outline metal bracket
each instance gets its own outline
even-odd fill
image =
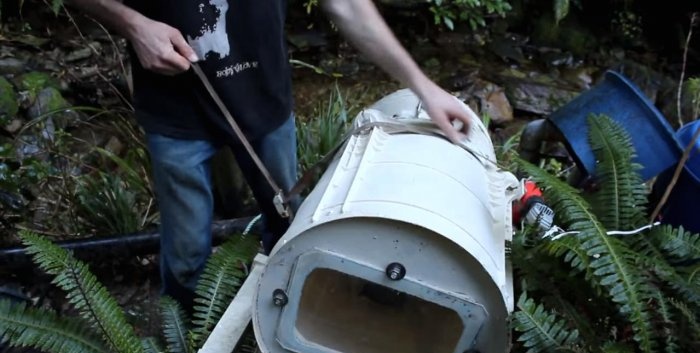
[[[226,310],[208,338],[198,353],[229,353],[233,351],[251,320],[253,311],[255,294],[258,283],[268,260],[267,256],[259,254],[255,257],[251,271],[238,292]]]
[[[282,190],[279,190],[276,194],[273,199],[273,203],[275,208],[279,215],[283,218],[289,218],[290,214],[289,205],[285,203],[283,194]]]

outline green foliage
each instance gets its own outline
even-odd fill
[[[31,223],[30,228],[57,234],[83,234],[87,233],[122,234],[142,229],[157,216],[150,184],[149,160],[144,146],[138,144],[143,138],[132,119],[124,118],[120,111],[77,106],[73,106],[59,93],[57,80],[50,75],[40,72],[31,72],[19,76],[14,79],[20,95],[27,98],[33,118],[13,133],[14,137],[0,137],[0,189],[16,196],[17,202],[11,206],[13,214],[2,226],[9,229],[15,223]],[[124,147],[118,156],[102,148],[104,140],[115,141]],[[40,223],[35,221],[29,214],[38,209],[43,211]],[[0,122],[15,116],[4,115],[0,96]],[[11,89],[7,94],[14,93]]]
[[[109,348],[117,352],[142,352],[142,347],[131,326],[127,323],[124,313],[106,289],[89,270],[87,265],[71,256],[68,252],[40,236],[27,232],[21,232],[19,236],[24,244],[28,246],[27,253],[32,255],[35,262],[43,271],[54,276],[53,283],[66,292],[68,301],[78,312],[81,318],[97,330]]]
[[[35,348],[46,352],[65,353],[83,352],[88,353],[97,353],[106,351],[100,339],[90,332],[85,332],[83,323],[78,321],[60,317],[51,311],[27,307],[25,303],[18,303],[7,300],[0,300],[0,342],[9,342],[14,346]]]
[[[187,337],[188,328],[186,323],[184,310],[181,307],[176,301],[168,297],[161,298],[160,309],[161,315],[163,319],[163,335],[167,344],[167,352],[190,352]]]
[[[694,77],[687,80],[687,91],[691,99],[691,116],[695,118],[700,117],[700,77]]]
[[[18,102],[18,98],[17,94],[11,84],[4,77],[0,76],[0,125],[4,126],[5,125],[10,122],[10,120],[14,118],[18,112],[19,108]]]
[[[647,190],[638,174],[641,169],[640,165],[629,162],[636,157],[630,137],[618,123],[602,115],[591,115],[588,120],[590,131],[590,145],[598,161],[597,170],[597,182],[601,187],[593,196],[592,207],[603,225],[608,229],[623,230],[628,230],[636,228],[643,224],[646,219],[644,209],[647,202]]]
[[[21,232],[20,236],[33,260],[43,271],[54,276],[53,283],[66,292],[69,304],[78,312],[80,318],[62,317],[51,311],[0,300],[0,341],[15,347],[32,347],[51,353],[98,352],[137,353],[141,352],[152,353],[193,353],[204,342],[247,274],[242,270],[252,259],[257,249],[257,242],[253,237],[239,236],[227,241],[208,261],[204,275],[198,285],[194,319],[190,324],[180,305],[168,297],[163,297],[160,304],[163,326],[163,338],[168,350],[163,349],[159,340],[152,337],[141,339],[137,337],[133,327],[126,321],[124,313],[115,300],[89,270],[86,264],[74,258],[70,253],[38,235],[28,232]]]
[[[514,314],[513,323],[514,327],[517,331],[523,333],[519,336],[518,341],[523,342],[524,347],[528,349],[526,353],[533,353],[554,351],[571,350],[578,344],[578,331],[568,329],[566,321],[559,317],[555,314],[547,311],[542,305],[537,305],[532,298],[527,298],[525,291],[520,297],[517,304],[518,311]]]
[[[96,153],[108,160],[101,164],[112,163],[118,167],[115,171],[111,172],[98,171],[75,178],[76,185],[73,194],[75,201],[73,205],[76,214],[89,232],[101,234],[126,234],[134,232],[142,228],[147,222],[149,218],[154,218],[153,196],[148,179],[149,172],[146,167],[149,163],[145,150],[141,148],[133,148],[128,151],[123,159],[108,150],[100,148],[95,148]],[[137,166],[145,167],[139,170]]]
[[[221,246],[208,262],[197,286],[194,310],[194,317],[193,322],[197,327],[192,330],[192,337],[196,344],[201,344],[205,341],[235,295],[240,287],[245,276],[244,270],[249,260],[253,258],[258,249],[258,242],[254,237],[245,236],[232,239]]]
[[[144,352],[145,353],[164,353],[166,352],[161,346],[157,339],[152,337],[149,337],[142,340],[142,344]]]
[[[96,177],[86,176],[79,179],[75,194],[77,198],[76,213],[84,219],[88,219],[93,232],[111,234],[127,234],[139,230],[141,223],[141,215],[136,212],[134,206],[137,194],[126,185],[119,175],[99,172]]]
[[[682,228],[674,228],[670,226],[663,226],[652,229],[650,236],[652,240],[659,249],[663,251],[668,258],[678,261],[686,261],[700,258],[700,237],[696,234],[691,233],[686,231]]]
[[[589,203],[580,192],[556,177],[524,161],[519,161],[522,171],[532,177],[544,191],[544,197],[556,212],[556,224],[576,233],[552,240],[541,239],[525,230],[523,237],[531,240],[524,242],[516,242],[511,256],[517,273],[527,280],[526,292],[530,301],[521,298],[514,318],[517,323],[528,318],[530,325],[516,325],[515,330],[521,334],[519,339],[530,352],[548,352],[560,349],[562,344],[550,330],[554,328],[577,330],[577,346],[568,348],[575,351],[598,352],[656,352],[662,349],[668,352],[696,351],[700,336],[693,328],[700,326],[693,313],[700,309],[697,275],[700,265],[689,265],[691,259],[699,259],[698,246],[700,237],[669,227],[656,227],[638,234],[621,237],[607,234],[611,231],[628,230],[643,224],[646,190],[637,174],[638,168],[632,164],[633,149],[628,134],[606,116],[594,116],[589,119],[590,141],[597,158],[596,171],[600,188],[590,198],[595,202]],[[568,263],[575,272],[562,275],[562,266]],[[556,308],[557,316],[548,308]]]
[[[431,3],[430,10],[433,15],[435,24],[438,25],[442,24],[451,30],[454,30],[456,21],[468,23],[473,30],[481,26],[486,26],[485,19],[488,15],[495,15],[504,17],[511,8],[511,6],[507,0],[427,0]]]
[[[317,162],[333,149],[343,136],[349,124],[349,109],[344,98],[336,84],[335,88],[331,93],[325,105],[321,105],[317,110],[317,116],[306,121],[297,120],[297,134],[298,148],[297,153],[301,170],[306,170]]]
[[[557,24],[567,16],[569,12],[570,8],[570,0],[554,0],[553,5],[553,9],[555,20]]]
[[[18,82],[18,90],[26,92],[32,102],[37,96],[40,91],[47,88],[51,88],[57,91],[60,89],[60,85],[56,79],[50,75],[43,72],[34,71],[20,75],[17,80]]]

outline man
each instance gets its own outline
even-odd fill
[[[73,4],[127,38],[133,55],[134,103],[137,119],[145,131],[152,164],[154,183],[161,216],[161,274],[164,294],[173,297],[191,310],[194,287],[211,251],[210,229],[213,210],[209,160],[218,148],[227,145],[232,148],[265,218],[266,233],[263,237],[264,251],[269,252],[288,226],[288,222],[277,214],[272,203],[273,192],[235,136],[202,84],[190,69],[191,62],[198,62],[279,186],[288,191],[296,180],[296,150],[295,127],[292,111],[291,77],[284,33],[287,0],[126,0],[124,4],[114,0],[72,0]],[[396,79],[413,90],[422,100],[433,121],[455,142],[460,134],[451,125],[451,120],[461,120],[468,128],[469,114],[454,98],[426,77],[395,38],[370,0],[325,0],[321,3],[342,34],[362,52]]]

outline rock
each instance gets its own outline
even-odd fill
[[[0,59],[0,75],[16,74],[20,74],[24,71],[25,65],[22,61],[15,58],[10,57],[6,58]]]
[[[474,96],[478,98],[480,108],[479,110],[481,115],[488,115],[491,121],[498,124],[506,123],[513,120],[513,109],[509,101],[506,96],[503,88],[493,83],[479,79],[475,81],[475,85],[471,88]]]
[[[306,31],[308,32],[295,33],[289,34],[287,37],[288,41],[296,48],[299,50],[305,50],[316,47],[324,47],[328,45],[328,42],[325,36],[325,34],[319,31]]]
[[[5,130],[12,134],[14,134],[20,130],[24,124],[24,122],[20,119],[12,119],[12,121],[10,121],[10,123],[5,126]]]
[[[527,60],[521,48],[523,43],[515,37],[508,36],[506,37],[501,37],[493,39],[488,45],[489,50],[504,61],[507,62],[513,61],[520,64],[525,62]]]
[[[522,82],[514,81],[505,84],[506,90],[506,94],[515,109],[542,115],[548,115],[577,96],[579,92],[561,88],[554,85],[548,85],[529,82]]]
[[[117,156],[121,155],[122,152],[124,148],[124,145],[117,137],[113,136],[111,136],[104,148],[106,150]]]
[[[512,121],[513,119],[513,110],[503,88],[494,85],[494,89],[486,93],[486,97],[482,98],[481,107],[482,114],[488,114],[488,115],[494,123],[501,124]]]
[[[345,60],[337,58],[329,58],[321,60],[319,66],[324,72],[329,74],[332,76],[351,76],[355,74],[359,71],[359,65],[357,61],[351,60]]]
[[[20,91],[28,91],[29,101],[33,103],[36,98],[38,93],[45,88],[49,87],[60,91],[60,83],[53,77],[46,73],[33,71],[22,75],[13,80]]]
[[[574,67],[575,61],[573,55],[569,52],[558,52],[550,51],[541,54],[541,59],[547,67],[562,67],[560,66],[569,67]]]
[[[0,76],[0,125],[5,125],[14,118],[17,114],[19,109],[18,100],[18,96],[13,87],[11,83],[4,78],[5,77]]]
[[[12,40],[22,44],[34,47],[37,49],[41,49],[42,46],[50,42],[50,39],[46,38],[38,37],[28,33],[17,35],[13,36]]]
[[[463,86],[457,97],[466,103],[475,111],[479,112],[479,115],[485,116],[488,115],[490,121],[499,124],[509,122],[513,120],[513,109],[507,97],[503,88],[491,82],[475,77],[476,71],[469,75],[462,75],[462,80],[456,82]]]
[[[581,67],[577,68],[573,68],[569,69],[565,68],[560,71],[560,78],[564,80],[576,90],[586,90],[590,89],[593,85],[594,81],[594,75],[598,70],[597,68],[587,67]]]
[[[73,62],[86,59],[90,57],[95,51],[99,53],[102,49],[100,42],[90,42],[86,47],[75,50],[67,54],[64,59],[67,62]]]
[[[29,107],[27,113],[30,119],[36,119],[50,112],[55,112],[55,114],[51,114],[51,116],[55,121],[56,126],[62,129],[76,121],[79,118],[77,112],[67,109],[71,106],[62,96],[58,90],[52,87],[48,87],[39,91],[33,105]],[[62,111],[61,109],[66,109]]]

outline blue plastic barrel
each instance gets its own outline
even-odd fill
[[[644,180],[649,180],[679,161],[682,150],[675,138],[673,130],[665,118],[641,91],[629,80],[618,72],[606,71],[603,81],[577,97],[551,114],[549,118],[565,137],[568,150],[578,167],[587,174],[594,175],[596,160],[589,143],[588,126],[587,120],[590,114],[605,114],[620,124],[630,135],[637,154],[635,161],[643,167],[640,173]]]
[[[669,197],[662,213],[662,223],[680,226],[695,233],[700,233],[700,216],[698,216],[697,205],[700,195],[700,142],[696,141],[694,147],[674,188]],[[687,146],[692,140],[693,135],[700,129],[700,120],[685,125],[676,132],[676,137],[682,146]],[[660,175],[655,186],[660,194],[664,192],[676,168],[671,168]]]

